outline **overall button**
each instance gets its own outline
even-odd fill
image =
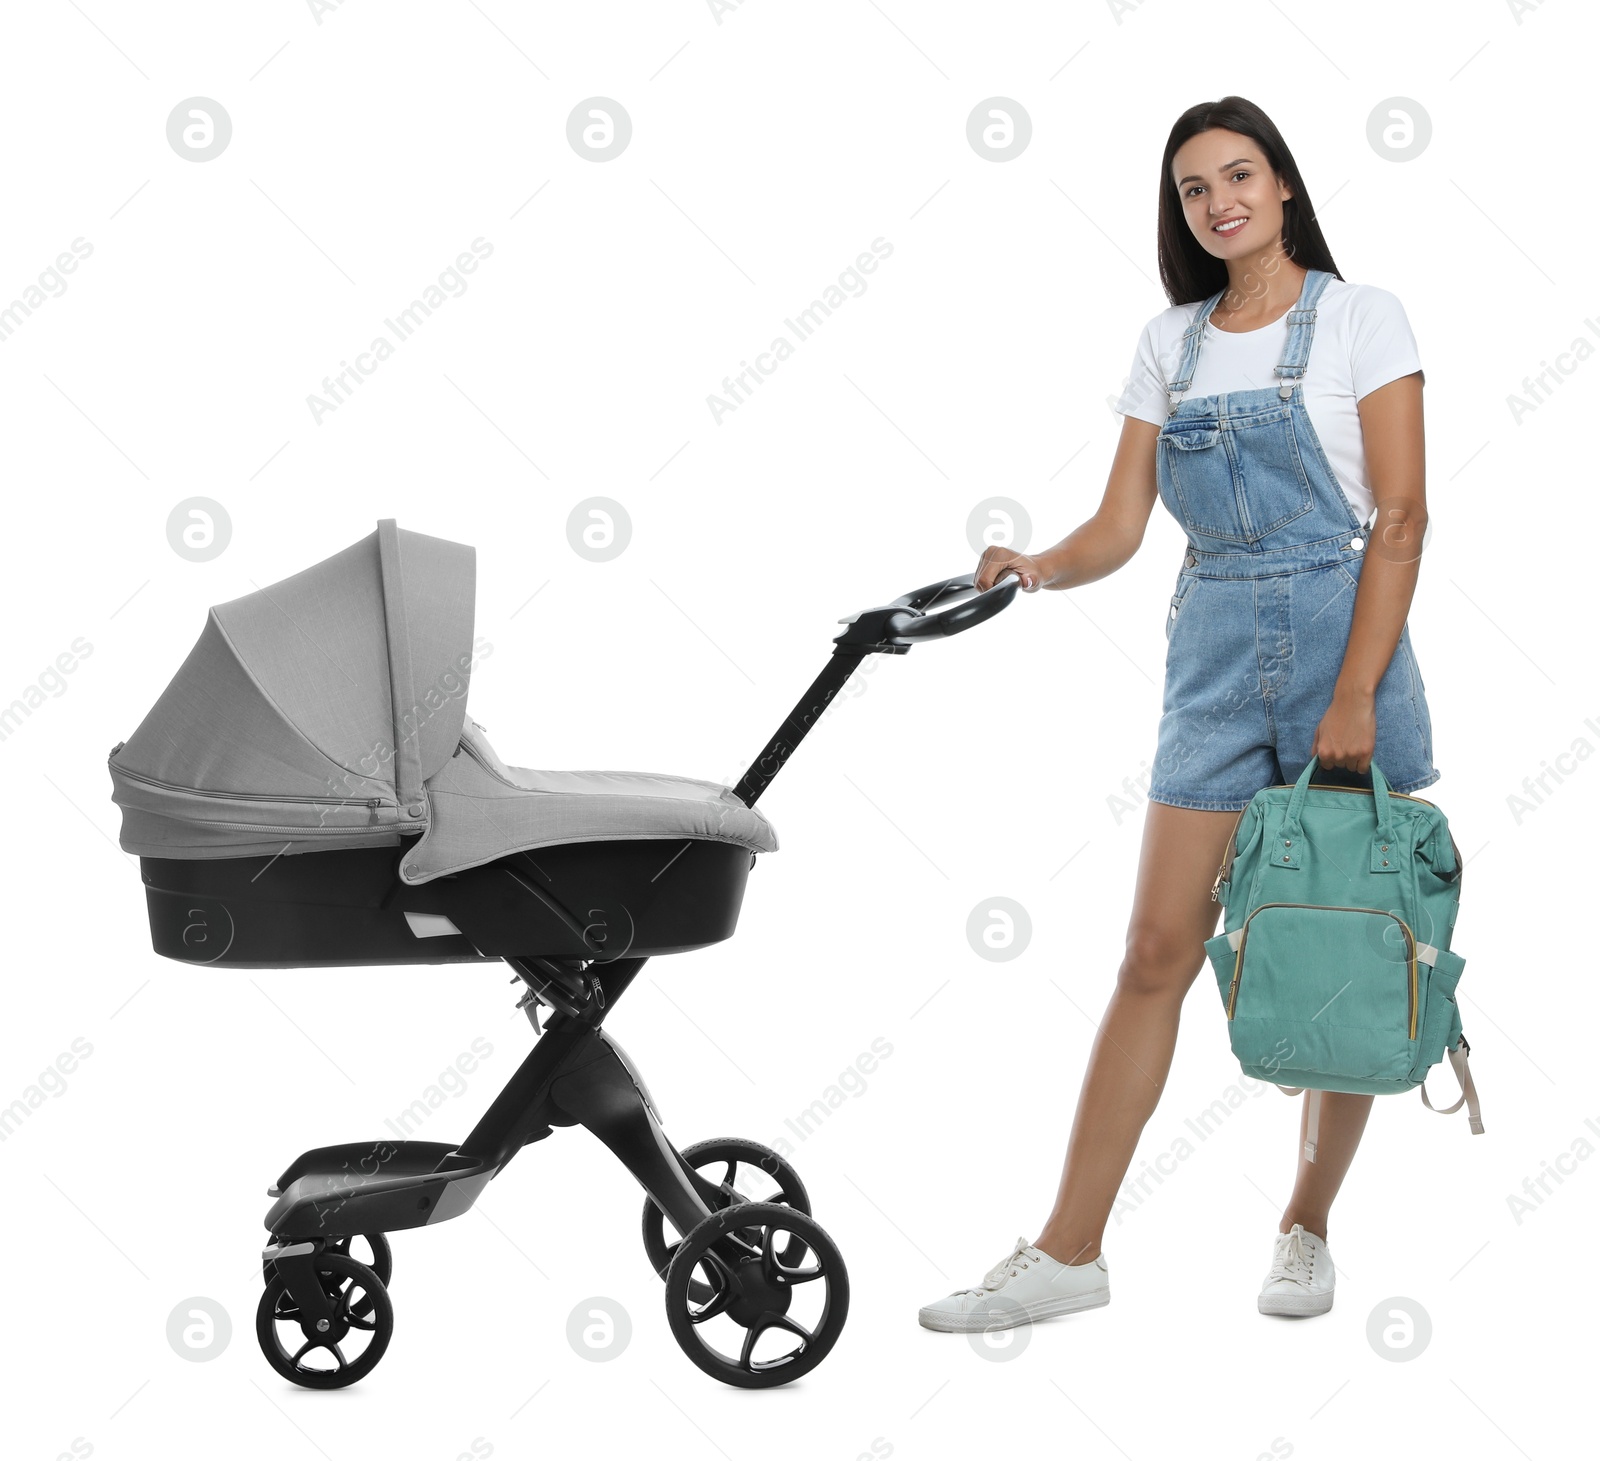
[[[1185,557],[1185,566],[1195,566],[1197,561],[1195,555],[1191,552]]]
[[[1364,540],[1360,536],[1352,538],[1348,546],[1352,551],[1360,551],[1364,549]]]

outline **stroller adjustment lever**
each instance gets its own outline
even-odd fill
[[[556,960],[541,956],[510,956],[506,960],[528,986],[528,992],[518,1007],[525,1007],[532,1001],[541,1001],[570,1018],[579,1019],[591,1011],[602,1011],[605,1005],[604,990],[597,976],[568,968]]]

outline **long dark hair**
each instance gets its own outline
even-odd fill
[[[1325,270],[1342,279],[1322,233],[1295,160],[1276,125],[1260,107],[1240,96],[1228,95],[1219,100],[1200,103],[1188,109],[1175,121],[1162,156],[1158,216],[1158,257],[1161,280],[1172,305],[1202,301],[1228,286],[1227,264],[1206,251],[1188,226],[1172,176],[1174,154],[1190,137],[1217,127],[1249,137],[1261,147],[1268,167],[1292,189],[1293,197],[1284,201],[1283,244],[1292,261],[1303,268]]]

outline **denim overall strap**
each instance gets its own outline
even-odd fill
[[[1226,292],[1224,288],[1203,301],[1192,322],[1186,329],[1182,338],[1183,349],[1176,378],[1168,383],[1169,415],[1175,412],[1182,396],[1189,389],[1198,360],[1204,327],[1211,313]]]
[[[1327,271],[1308,270],[1300,298],[1287,315],[1289,330],[1282,359],[1274,369],[1280,380],[1279,397],[1286,399],[1292,395],[1294,386],[1303,376],[1309,359],[1316,316],[1316,302],[1333,275]]]
[[[1292,392],[1293,384],[1303,376],[1308,362],[1316,313],[1315,304],[1332,275],[1326,271],[1308,269],[1298,300],[1287,316],[1289,327],[1284,353],[1274,372],[1280,377],[1280,397],[1287,398]],[[1168,383],[1169,416],[1175,413],[1182,397],[1189,389],[1198,360],[1204,328],[1215,307],[1227,291],[1226,287],[1203,301],[1183,336],[1183,349],[1176,377]]]

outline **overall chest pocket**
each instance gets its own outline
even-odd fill
[[[1239,470],[1241,475],[1243,509],[1253,538],[1263,537],[1309,512],[1314,504],[1314,493],[1292,414],[1286,412],[1281,419],[1252,425],[1237,432]]]
[[[1167,479],[1176,516],[1193,532],[1231,541],[1255,542],[1309,512],[1314,504],[1314,492],[1292,415],[1286,408],[1281,415],[1222,430],[1212,423],[1168,422],[1159,435],[1158,475]]]
[[[1197,422],[1168,422],[1158,436],[1158,482],[1172,514],[1192,534],[1233,541],[1247,541],[1248,535],[1240,509],[1230,448],[1217,425]]]

